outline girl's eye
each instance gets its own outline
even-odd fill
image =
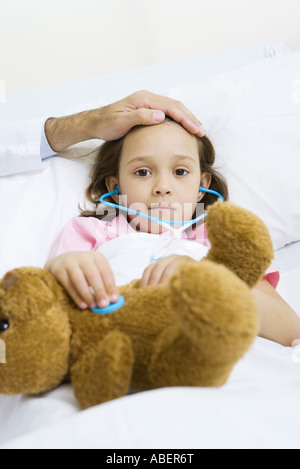
[[[148,172],[150,175],[150,171],[145,169],[142,169],[135,172],[135,173],[137,176],[144,177],[148,175]]]
[[[188,171],[182,168],[175,170],[175,172],[174,172],[176,176],[183,176],[187,174],[188,172]]]

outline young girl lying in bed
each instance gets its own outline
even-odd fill
[[[226,183],[220,174],[214,169],[215,153],[212,145],[207,137],[196,137],[169,118],[157,126],[136,127],[120,140],[104,143],[100,148],[91,176],[91,183],[87,190],[87,197],[93,204],[93,211],[84,211],[66,225],[54,247],[46,267],[66,289],[80,308],[104,307],[118,299],[117,285],[125,284],[136,278],[141,278],[141,286],[162,284],[168,281],[180,263],[202,259],[210,247],[205,235],[205,224],[182,231],[182,238],[179,242],[177,251],[154,263],[150,263],[151,253],[161,245],[163,237],[168,235],[168,228],[136,215],[117,213],[108,221],[104,213],[100,213],[99,199],[101,195],[115,190],[118,184],[121,195],[114,195],[111,201],[161,219],[172,221],[192,220],[200,201],[205,207],[216,201],[216,196],[199,191],[199,186],[220,192],[226,200],[228,196]],[[300,337],[300,320],[296,314],[275,290],[280,274],[270,267],[264,278],[253,291],[260,315],[260,336],[290,346],[294,340]]]

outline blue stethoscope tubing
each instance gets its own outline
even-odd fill
[[[188,221],[170,221],[159,219],[143,213],[139,211],[134,210],[127,207],[112,203],[104,200],[113,195],[121,195],[118,185],[116,188],[114,191],[105,194],[100,197],[100,203],[104,205],[142,217],[154,222],[158,223],[163,226],[172,227],[169,225],[180,225],[185,230],[190,226],[198,222],[206,217],[206,213],[201,214],[200,216],[195,219]],[[92,309],[92,312],[102,314],[109,314],[123,307],[125,302],[124,297],[120,295],[119,300],[115,303],[111,303],[108,307],[104,308],[96,308]],[[224,197],[219,193],[215,191],[210,189],[206,189],[200,186],[199,192],[204,192],[209,193],[215,195],[219,198],[224,202]],[[154,263],[162,257],[153,257],[152,260]],[[175,232],[176,231],[172,229]]]
[[[116,188],[114,191],[105,194],[100,197],[100,203],[104,205],[118,209],[134,215],[140,216],[151,221],[158,223],[162,225],[183,226],[187,227],[192,225],[198,222],[206,217],[206,213],[201,214],[200,216],[195,219],[187,221],[168,221],[147,215],[139,211],[134,210],[127,207],[123,206],[110,202],[106,201],[105,199],[113,195],[121,195],[118,185]],[[224,202],[224,198],[221,194],[216,191],[210,189],[206,189],[200,186],[199,192],[204,192],[209,193],[215,195],[219,198]]]

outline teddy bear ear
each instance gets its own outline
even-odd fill
[[[7,291],[14,286],[17,282],[19,278],[19,276],[16,271],[10,271],[12,272],[8,272],[4,277],[2,281],[2,288],[6,291]]]

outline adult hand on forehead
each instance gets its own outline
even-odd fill
[[[122,137],[127,134],[132,127],[139,125],[155,125],[163,122],[166,116],[170,117],[181,124],[190,132],[201,137],[205,136],[205,131],[195,116],[179,101],[163,96],[157,95],[147,91],[139,91],[117,102],[103,108],[95,111],[95,120],[100,117],[99,121],[95,122],[95,126],[97,137],[106,140],[114,140]]]
[[[60,118],[52,118],[46,121],[45,128],[46,136],[50,145],[54,151],[59,152],[76,143],[87,140],[96,138],[109,141],[118,139],[127,134],[132,127],[139,125],[155,125],[163,122],[167,115],[182,125],[188,131],[200,137],[205,136],[205,131],[195,116],[179,101],[166,97],[154,94],[147,91],[139,91],[121,100],[109,105],[96,109]]]

